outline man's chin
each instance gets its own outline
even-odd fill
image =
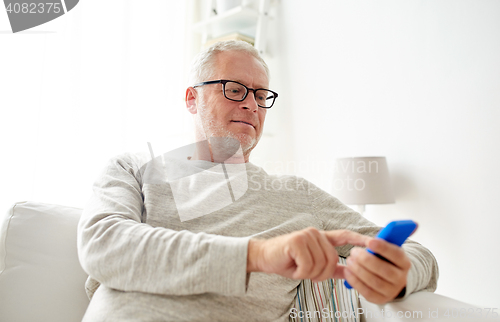
[[[256,145],[258,141],[256,138],[246,134],[238,134],[232,137],[236,139],[240,142],[240,143],[243,153],[245,153],[251,151]]]
[[[237,140],[240,144],[243,154],[247,155],[257,144],[259,140],[254,136],[250,134],[244,133],[235,133],[230,131],[226,131],[223,133],[213,133],[212,136],[215,137],[226,137],[231,138]]]

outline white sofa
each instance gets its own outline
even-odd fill
[[[0,321],[11,322],[64,322],[81,321],[89,302],[84,289],[84,284],[87,276],[79,264],[76,247],[76,231],[81,209],[70,207],[32,202],[20,202],[12,206],[5,215],[0,215]],[[474,307],[433,293],[415,293],[405,300],[391,303],[382,306],[374,305],[360,297],[360,305],[365,314],[357,316],[358,320],[375,321],[410,321],[414,319],[419,321],[436,320],[434,312],[438,312],[439,319],[458,321],[476,321],[477,319],[460,318],[457,309],[474,309]],[[450,312],[450,317],[445,316],[446,309]],[[335,319],[323,319],[328,322]],[[453,318],[453,311],[458,318]]]

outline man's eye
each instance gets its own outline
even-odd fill
[[[230,89],[229,91],[232,93],[238,93],[241,91],[238,89]]]

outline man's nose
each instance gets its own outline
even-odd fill
[[[259,107],[255,99],[255,95],[253,91],[249,91],[246,98],[242,102],[243,106],[241,107],[244,109],[248,109],[252,112],[256,112],[257,111]]]

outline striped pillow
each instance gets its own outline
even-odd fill
[[[354,289],[347,289],[344,285],[344,280],[340,279],[330,279],[320,282],[313,282],[310,280],[303,280],[297,288],[297,295],[291,310],[289,321],[305,322],[308,321],[340,321],[359,322],[359,317],[357,314],[359,306],[359,293]],[[339,256],[339,263],[345,264],[346,259]]]

